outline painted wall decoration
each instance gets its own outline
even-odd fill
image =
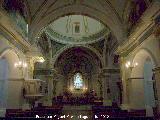
[[[44,55],[48,54],[49,52],[49,44],[47,36],[44,34],[43,33],[39,39],[38,39],[37,43],[41,50]]]
[[[51,39],[52,52],[52,56],[53,58],[57,51],[58,51],[63,47],[66,45],[59,43],[52,40]]]
[[[130,9],[128,19],[128,33],[129,35],[132,29],[133,29],[137,22],[138,23],[140,19],[140,18],[147,8],[152,1],[153,0],[132,0],[130,4]]]
[[[4,0],[3,4],[3,8],[8,12],[11,19],[10,19],[12,24],[13,23],[14,23],[13,27],[15,30],[16,31],[23,37],[27,40],[29,39],[27,39],[28,37],[28,28],[27,21],[26,4],[25,6],[24,0]]]
[[[103,52],[104,43],[105,39],[103,39],[95,43],[90,44],[91,46],[95,48],[95,49],[99,51],[100,54],[104,53]]]

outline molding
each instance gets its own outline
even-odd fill
[[[52,78],[57,77],[59,77],[57,76],[62,77],[64,76],[60,74],[54,69],[47,69],[43,68],[41,69],[35,69],[34,72],[34,76],[43,76],[54,77]]]
[[[89,45],[85,45],[81,44],[83,45],[78,44],[76,45],[66,45],[56,52],[56,54],[54,55],[52,59],[53,63],[53,65],[55,65],[57,58],[65,51],[72,48],[76,47],[80,47],[88,49],[94,53],[95,54],[96,54],[99,59],[103,68],[104,65],[103,58],[101,54],[100,55],[99,51],[96,51],[98,50],[93,47]]]
[[[22,82],[26,80],[23,78],[9,78],[8,81],[17,81]]]
[[[152,35],[154,28],[155,25],[153,23],[147,27],[144,31],[140,33],[136,39],[129,39],[126,41],[125,42],[122,46],[119,46],[118,50],[116,52],[122,56],[126,56],[132,52],[134,50],[140,45],[151,35]]]
[[[115,51],[119,54],[123,56],[126,56],[135,49],[141,44],[152,34],[153,34],[154,29],[155,25],[155,21],[154,21],[159,14],[159,11],[160,9],[158,5],[160,4],[156,2],[153,2],[150,6],[144,13],[141,17],[141,21],[136,24],[136,28],[135,29],[127,39],[121,43],[119,47],[119,48]]]
[[[11,32],[1,24],[0,25],[0,29],[1,31],[0,32],[5,39],[6,39],[11,43],[17,48],[24,52],[29,51],[29,46],[25,45],[27,44],[22,43],[20,39],[19,39]]]
[[[158,72],[159,71],[160,73],[160,67],[157,67],[153,69],[153,72]]]
[[[102,68],[102,73],[115,74],[119,74],[120,73],[120,69],[116,68],[104,68],[103,70]]]
[[[134,80],[132,79],[137,80],[144,80],[144,78],[142,77],[132,77],[134,78],[129,78],[126,80]]]
[[[98,5],[103,5],[102,7],[100,6],[94,6],[90,3],[89,5],[88,2],[86,2],[82,4],[72,4],[68,3],[65,4],[59,3],[59,7],[57,9],[56,7],[54,8],[54,4],[51,8],[53,8],[52,10],[51,10],[47,13],[45,13],[45,16],[37,16],[40,19],[35,19],[32,23],[31,27],[32,27],[31,33],[31,37],[33,38],[38,35],[39,35],[40,31],[46,28],[46,26],[52,22],[60,17],[67,15],[74,14],[79,14],[88,16],[100,21],[107,26],[109,26],[115,34],[116,38],[118,38],[119,41],[121,41],[123,37],[123,29],[122,24],[119,19],[118,19],[116,14],[114,13],[113,9],[111,9],[107,2],[103,1],[104,2]],[[97,4],[96,1],[94,1],[95,3],[93,4]],[[114,14],[109,14],[112,13]],[[119,32],[116,31],[118,30]],[[109,18],[111,19],[108,19]]]
[[[52,29],[51,28],[47,28],[45,31],[45,32],[51,39],[56,41],[57,42],[64,44],[89,44],[94,43],[101,40],[110,33],[110,30],[107,28],[105,28],[101,31],[95,34],[85,37],[85,36],[79,39],[77,38],[72,37],[64,36],[56,32]]]

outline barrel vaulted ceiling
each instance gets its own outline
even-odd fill
[[[42,30],[52,22],[60,17],[72,14],[76,14],[85,15],[94,18],[99,21],[100,21],[105,25],[109,27],[116,37],[120,40],[123,38],[123,29],[122,19],[123,13],[126,3],[127,0],[26,0],[26,3],[28,7],[28,13],[29,17],[28,21],[29,21],[31,28],[30,26],[31,31],[31,35],[33,38],[37,36],[40,32]]]
[[[42,34],[44,32],[45,28],[49,26],[54,22],[59,19],[66,16],[76,15],[80,15],[89,17],[96,20],[108,28],[109,28],[109,30],[112,34],[117,39],[118,43],[122,43],[122,41],[126,40],[131,34],[133,32],[136,25],[141,19],[140,19],[142,15],[146,9],[152,7],[152,9],[150,10],[158,9],[158,6],[152,6],[152,4],[151,4],[153,0],[20,0],[22,1],[16,0],[3,0],[0,4],[8,13],[11,13],[10,17],[14,17],[12,21],[13,22],[14,21],[15,26],[14,28],[25,38],[32,44],[37,41],[35,39],[39,38]],[[20,17],[23,20],[16,19]],[[14,13],[19,13],[15,15]],[[23,21],[23,23],[19,23]],[[147,21],[146,24],[148,24]]]

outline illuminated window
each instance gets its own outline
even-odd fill
[[[77,22],[73,23],[73,34],[75,35],[79,35],[81,30],[80,29],[80,22]]]
[[[74,88],[77,89],[81,89],[83,86],[83,82],[82,75],[80,73],[76,73],[74,76]]]

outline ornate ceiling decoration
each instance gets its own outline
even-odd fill
[[[61,74],[66,75],[70,73],[76,72],[80,72],[84,73],[82,72],[88,73],[95,72],[97,69],[98,68],[102,67],[102,64],[100,60],[96,55],[96,54],[89,50],[89,49],[81,47],[75,47],[71,48],[63,52],[58,58],[55,63],[55,65],[54,65]]]
[[[28,10],[30,14],[30,33],[31,39],[33,39],[39,35],[40,35],[41,31],[51,23],[61,17],[69,15],[84,15],[95,19],[102,22],[104,25],[109,27],[114,34],[118,40],[123,40],[123,25],[122,14],[124,10],[125,3],[126,0],[121,1],[115,0],[96,0],[92,1],[88,0],[27,0]]]
[[[100,22],[96,20],[86,16],[78,15],[69,15],[71,16],[66,16],[59,19],[58,19],[49,25],[45,30],[45,32],[51,39],[56,41],[60,43],[67,44],[83,44],[96,42],[100,40],[106,36],[110,32],[109,28],[108,28],[105,26]]]

